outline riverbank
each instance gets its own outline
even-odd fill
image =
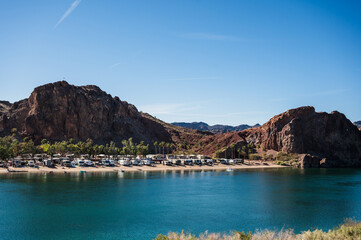
[[[38,168],[27,167],[17,168],[10,167],[9,171],[4,168],[0,169],[0,173],[10,173],[14,172],[19,173],[51,173],[49,172],[58,173],[67,173],[90,172],[107,172],[122,171],[126,172],[147,171],[172,171],[177,170],[181,171],[188,170],[210,170],[225,171],[230,168],[233,170],[242,169],[272,168],[283,168],[286,166],[281,166],[270,162],[266,163],[266,165],[259,162],[254,161],[250,161],[245,164],[229,165],[220,164],[211,166],[206,165],[200,166],[197,165],[193,166],[169,166],[161,164],[156,164],[153,166],[129,166],[99,167],[78,167],[72,168],[59,166],[52,168],[42,166]]]
[[[268,230],[258,231],[255,233],[249,232],[247,233],[238,231],[234,231],[229,234],[214,233],[210,233],[206,232],[197,236],[183,232],[179,233],[171,232],[166,235],[159,234],[154,240],[176,240],[180,239],[185,240],[268,240],[272,239],[277,240],[342,240],[346,239],[353,240],[361,240],[361,223],[353,219],[346,219],[344,224],[340,225],[333,229],[326,231],[320,229],[312,230],[305,231],[299,234],[295,234],[292,229],[283,229],[279,231],[274,231]]]

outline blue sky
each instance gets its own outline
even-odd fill
[[[220,123],[233,125],[263,123],[273,116],[288,109],[306,105],[315,106],[316,110],[329,112],[335,110],[342,112],[352,121],[361,120],[360,94],[361,66],[361,1],[311,1],[253,0],[246,1],[176,0],[125,0],[119,1],[81,0],[1,0],[0,5],[0,99],[14,101],[28,97],[34,87],[45,83],[58,81],[64,78],[71,84],[80,85],[95,84],[107,92],[133,104],[140,110],[150,113],[167,122],[180,121],[202,121],[212,124]]]

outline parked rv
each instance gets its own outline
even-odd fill
[[[53,161],[50,159],[45,159],[43,160],[44,166],[49,167],[53,167],[54,165]]]

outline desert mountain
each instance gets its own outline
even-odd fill
[[[196,140],[203,137],[204,133],[194,130],[186,129],[178,127],[165,123],[146,114],[140,113],[135,106],[110,95],[101,90],[99,87],[91,85],[83,86],[77,86],[71,85],[64,81],[60,81],[35,88],[29,98],[16,102],[12,104],[5,101],[0,101],[0,136],[9,135],[14,128],[20,137],[29,137],[38,143],[44,138],[53,141],[57,141],[66,140],[71,138],[84,141],[89,138],[98,143],[105,143],[112,141],[119,143],[123,140],[132,137],[136,141],[144,141],[147,143],[153,143],[153,141],[180,142],[185,140],[190,141]]]
[[[243,130],[244,131],[208,136],[203,138],[204,148],[204,153],[210,153],[216,151],[217,147],[228,148],[233,144],[240,146],[251,143],[257,145],[266,150],[273,150],[279,152],[302,154],[301,165],[307,167],[346,167],[361,166],[361,133],[353,123],[346,118],[343,114],[336,111],[330,113],[320,112],[315,112],[314,107],[299,107],[301,108],[292,109],[276,116],[260,127]]]
[[[215,125],[208,125],[207,123],[201,122],[194,122],[190,123],[182,122],[174,122],[173,125],[191,129],[194,129],[202,131],[208,131],[216,134],[229,132],[233,132],[240,131],[250,128],[258,127],[261,125],[257,124],[253,126],[252,126],[245,124],[240,125],[236,126],[223,125],[219,124]]]
[[[122,140],[132,137],[136,142],[143,141],[151,144],[155,141],[163,141],[186,145],[186,149],[203,154],[212,155],[217,151],[227,151],[233,146],[240,148],[251,144],[265,150],[288,153],[296,153],[302,156],[300,160],[301,166],[308,167],[361,167],[361,133],[355,124],[351,122],[342,114],[336,111],[330,113],[318,112],[312,107],[302,107],[289,110],[272,118],[264,125],[239,131],[216,134],[210,132],[190,129],[166,123],[148,114],[139,112],[135,106],[110,95],[93,85],[81,86],[71,85],[64,81],[39,86],[34,89],[29,98],[13,103],[5,101],[0,101],[0,136],[10,135],[15,132],[17,137],[21,138],[28,137],[39,143],[43,138],[53,141],[67,140],[71,138],[84,141],[90,138],[97,143],[107,143],[111,141],[120,144]],[[206,127],[210,127],[206,124],[200,124]]]

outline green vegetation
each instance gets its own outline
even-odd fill
[[[256,153],[251,153],[253,154],[249,154],[249,160],[261,160],[262,159],[261,156],[260,156]]]
[[[284,166],[298,166],[299,162],[299,158],[298,154],[294,154],[290,153],[279,152],[276,158],[275,164],[276,164]]]
[[[319,229],[305,231],[299,234],[295,234],[292,229],[277,231],[271,231],[267,230],[247,233],[235,231],[229,234],[211,233],[206,232],[197,236],[191,234],[183,233],[185,232],[177,233],[171,232],[166,235],[159,235],[153,240],[272,240],[339,240],[361,240],[361,223],[356,221],[353,219],[346,219],[345,223],[333,229],[328,231],[324,231]]]
[[[113,141],[108,144],[102,145],[95,144],[90,138],[86,142],[80,141],[76,142],[73,138],[66,141],[56,142],[52,143],[45,139],[42,140],[40,145],[35,145],[33,141],[26,137],[22,141],[18,141],[14,136],[0,137],[0,159],[4,160],[25,154],[32,154],[45,153],[51,155],[57,153],[63,154],[68,153],[77,155],[84,154],[94,155],[98,154],[115,155],[142,155],[144,156],[149,153],[149,144],[145,144],[142,140],[140,143],[134,143],[131,138],[122,141],[122,146],[117,146]],[[164,154],[165,148],[169,153],[173,148],[173,144],[162,142],[153,145],[161,147]]]

